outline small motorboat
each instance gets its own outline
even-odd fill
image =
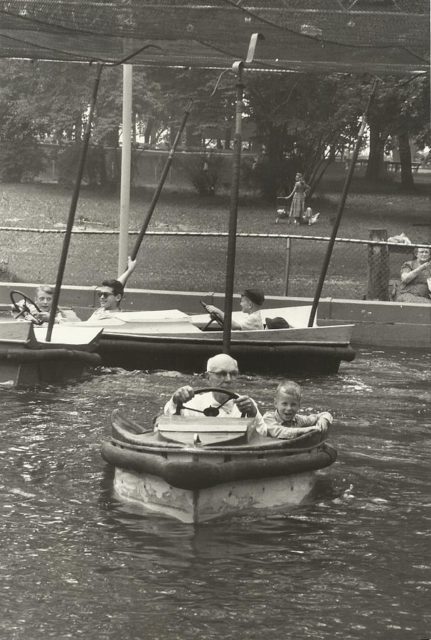
[[[126,369],[174,369],[186,372],[200,370],[206,360],[222,350],[224,333],[220,327],[208,327],[208,314],[189,315],[175,309],[155,311],[122,312],[102,321],[87,321],[85,325],[103,328],[98,349],[104,365],[122,367]],[[350,343],[353,325],[307,326],[310,306],[299,307],[264,309],[265,320],[282,319],[286,321],[286,328],[269,328],[251,331],[232,331],[230,348],[232,356],[237,359],[241,370],[245,373],[313,374],[336,373],[342,361],[352,361],[356,355]],[[239,313],[232,313],[233,320],[239,318]]]
[[[290,440],[282,440],[261,436],[254,430],[252,418],[222,418],[206,415],[192,417],[159,415],[154,422],[154,428],[149,429],[115,410],[112,415],[112,435],[102,446],[102,457],[115,467],[114,492],[121,499],[141,506],[146,509],[173,517],[184,523],[198,523],[233,514],[271,508],[280,508],[301,503],[313,489],[317,471],[334,463],[337,457],[336,450],[325,441],[319,428]],[[195,392],[207,392],[207,388]]]

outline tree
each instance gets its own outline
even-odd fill
[[[303,172],[313,191],[327,167],[334,159],[336,150],[342,147],[354,134],[358,127],[358,115],[361,110],[361,98],[354,89],[354,83],[350,77],[334,75],[323,77],[312,74],[293,75],[276,77],[264,75],[254,76],[248,83],[247,91],[248,103],[248,117],[256,126],[258,140],[265,148],[265,168],[260,169],[263,194],[269,199],[273,199],[280,191],[291,191],[296,171]]]
[[[394,134],[397,134],[401,168],[401,186],[406,189],[412,188],[414,184],[411,163],[410,138],[421,148],[431,144],[429,113],[430,113],[430,97],[429,76],[424,76],[405,81],[398,89],[398,109],[399,113],[395,123]]]
[[[0,175],[3,180],[20,181],[25,176],[30,177],[39,173],[43,166],[43,155],[38,149],[38,141],[40,136],[46,134],[46,124],[42,118],[34,116],[32,106],[28,96],[37,83],[30,72],[29,65],[24,69],[20,63],[7,61],[7,64],[0,64],[0,141],[2,148],[2,153],[0,159]]]
[[[400,78],[388,77],[378,83],[376,93],[371,105],[368,121],[370,128],[370,151],[366,174],[367,178],[375,181],[385,177],[384,170],[384,151],[390,137],[398,140],[401,168],[401,185],[406,188],[410,188],[414,185],[411,167],[410,138],[415,136],[424,146],[430,138],[429,131],[429,77],[421,76],[417,77]]]

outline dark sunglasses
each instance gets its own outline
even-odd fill
[[[98,297],[103,298],[107,298],[112,295],[115,295],[111,292],[98,292]]]

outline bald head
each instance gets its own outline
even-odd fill
[[[226,354],[219,354],[214,356],[207,361],[207,372],[214,372],[230,370],[238,372],[238,364],[236,360],[230,356]]]

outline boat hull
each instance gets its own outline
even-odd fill
[[[91,351],[97,346],[93,343],[87,345],[78,344],[64,345],[53,343],[39,342],[36,338],[33,324],[26,322],[0,322],[0,385],[11,387],[26,387],[44,384],[53,384],[64,383],[79,379],[87,369],[101,365],[101,356]]]
[[[307,373],[336,373],[342,361],[352,361],[356,355],[343,328],[335,327],[313,329],[257,332],[259,335],[243,335],[233,334],[231,344],[231,355],[238,360],[240,370],[244,373],[275,373],[284,374]],[[223,343],[221,332],[213,332],[188,335],[125,335],[105,332],[101,336],[98,351],[105,365],[122,367],[129,370],[140,369],[172,369],[187,372],[199,371],[207,359],[221,352]]]
[[[84,374],[101,363],[100,356],[84,352],[58,349],[54,351],[29,351],[24,349],[20,351],[0,351],[0,385],[11,387],[29,387],[47,384],[58,384],[66,383],[80,379]]]
[[[185,523],[196,523],[244,511],[251,511],[300,504],[314,487],[315,472],[332,464],[336,459],[336,450],[323,441],[319,429],[287,441],[260,436],[252,431],[247,438],[209,446],[181,444],[184,433],[181,428],[182,422],[187,425],[187,419],[177,415],[163,420],[173,422],[172,429],[178,431],[176,442],[172,432],[167,441],[157,428],[166,430],[161,419],[156,424],[156,430],[143,431],[140,425],[124,417],[118,411],[113,414],[111,440],[103,443],[101,456],[115,467],[114,492],[119,498],[147,509],[173,517]],[[228,430],[227,419],[212,418],[214,429],[221,428]],[[202,426],[203,430],[210,419],[206,418]],[[206,430],[199,433],[203,441]],[[241,419],[235,419],[238,424],[244,423]],[[192,431],[200,428],[194,425]]]
[[[162,478],[149,474],[144,474],[116,467],[114,479],[114,493],[118,498],[152,511],[174,518],[186,524],[194,524],[245,512],[249,513],[272,508],[281,508],[301,504],[312,491],[315,481],[315,472],[311,471],[284,476],[234,481],[203,489],[189,490],[171,486]]]

